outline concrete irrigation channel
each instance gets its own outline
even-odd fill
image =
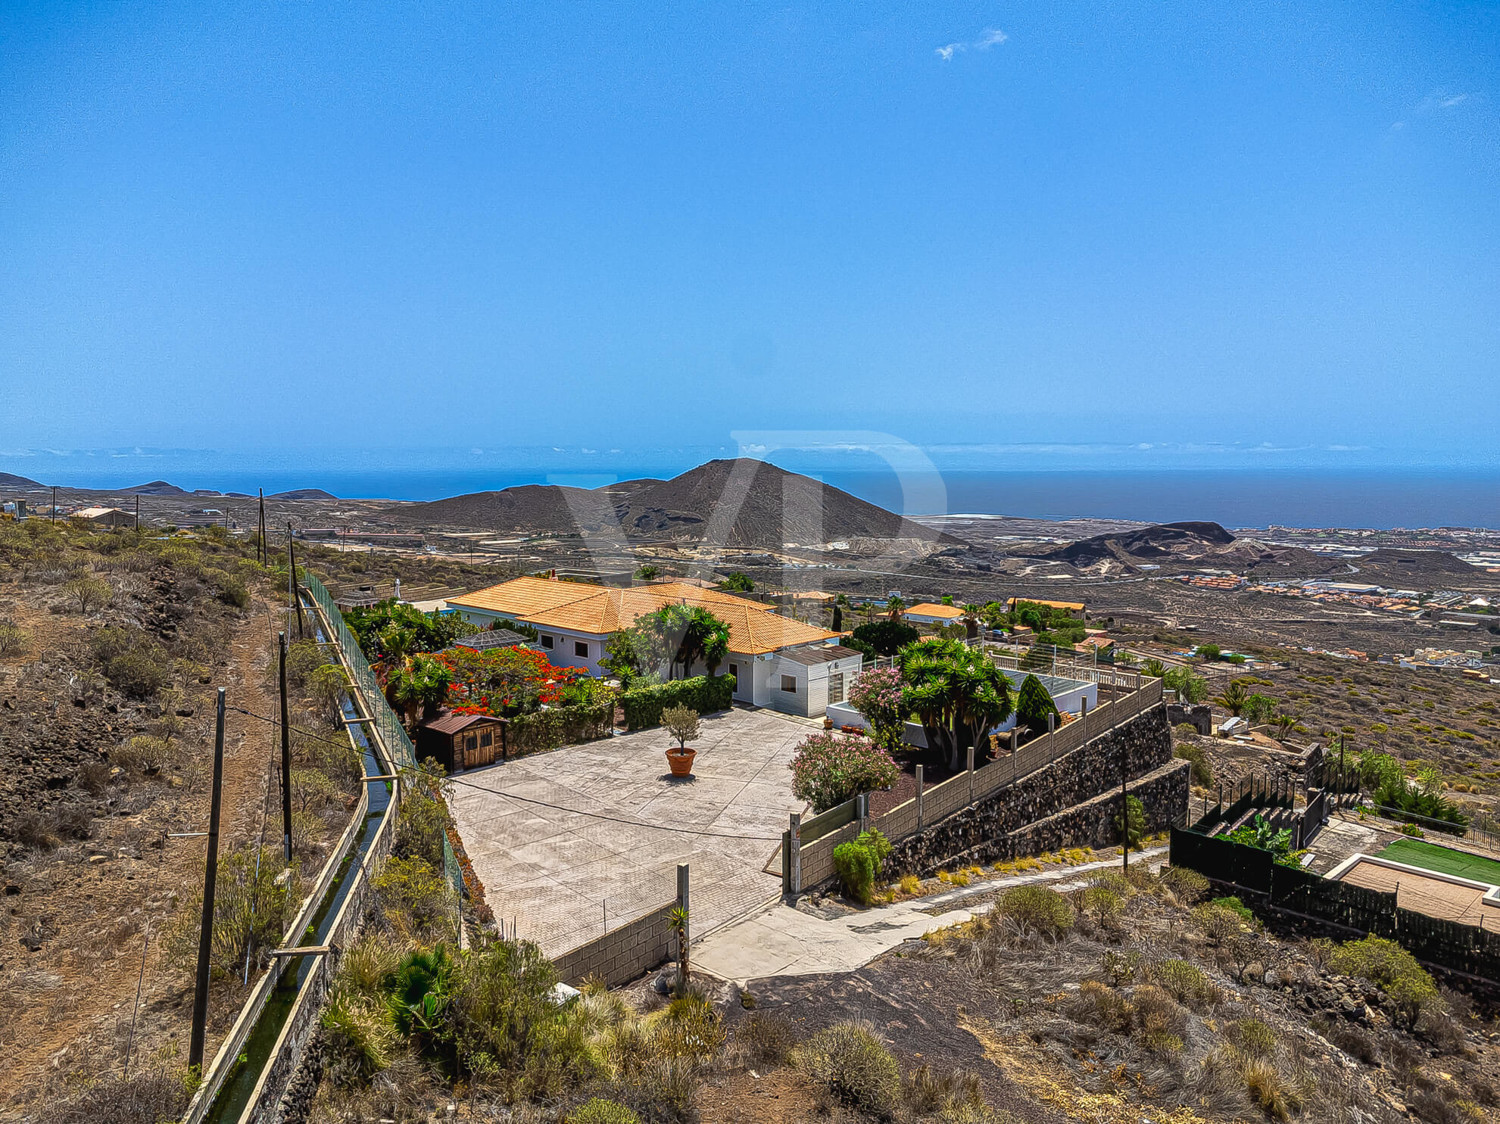
[[[248,1124],[279,1119],[278,1105],[320,1016],[336,965],[336,951],[349,943],[358,931],[370,890],[370,872],[388,855],[394,835],[397,790],[390,780],[366,780],[354,815],[283,942],[286,948],[307,948],[308,952],[276,957],[270,970],[262,978],[205,1073],[203,1081],[183,1117],[184,1124]],[[384,698],[366,699],[354,685],[342,701],[346,728],[355,747],[361,750],[366,778],[395,776],[394,754],[379,735],[381,724],[370,708],[385,706]],[[353,684],[360,682],[350,665],[351,656],[336,639],[348,633],[328,619],[337,609],[316,596],[303,599],[304,608],[311,611],[319,644],[332,643]],[[308,583],[322,593],[314,578]]]

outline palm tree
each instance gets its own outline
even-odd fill
[[[1279,740],[1284,740],[1296,725],[1299,720],[1298,716],[1294,713],[1278,709],[1271,720],[1277,729]]]
[[[1238,680],[1232,680],[1214,700],[1218,704],[1234,716],[1239,717],[1246,707],[1249,700],[1249,693],[1242,682]]]
[[[886,605],[888,619],[892,621],[899,621],[907,607],[907,603],[898,593],[888,599]]]
[[[1156,658],[1149,658],[1142,663],[1141,673],[1150,678],[1162,679],[1165,675],[1165,666],[1161,660]]]
[[[901,663],[906,702],[919,717],[930,748],[946,754],[950,769],[957,770],[962,766],[962,754],[970,746],[980,749],[987,747],[985,737],[992,727],[1008,718],[1015,707],[1010,682],[988,657],[954,640],[938,639],[911,646],[903,652]]]
[[[966,637],[971,639],[979,636],[979,619],[982,611],[980,605],[969,603],[962,606],[962,615],[961,620],[965,627]]]

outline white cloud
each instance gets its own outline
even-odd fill
[[[977,38],[967,41],[956,41],[935,49],[935,54],[944,61],[951,61],[955,54],[972,50],[977,51],[984,51],[1004,43],[1008,37],[1003,31],[995,28],[986,28]]]
[[[1470,100],[1474,95],[1468,92],[1454,93],[1440,89],[1431,93],[1409,111],[1406,118],[1393,122],[1391,129],[1396,130],[1405,129],[1410,118],[1420,118],[1434,113],[1453,109]]]

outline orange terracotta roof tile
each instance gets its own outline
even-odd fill
[[[935,603],[920,603],[904,609],[904,615],[911,615],[956,620],[962,617],[963,613],[961,608],[954,606]]]
[[[537,626],[605,636],[628,626],[640,617],[673,603],[705,607],[729,625],[731,651],[747,655],[764,654],[786,647],[828,641],[841,635],[776,614],[757,602],[686,583],[659,583],[625,589],[523,576],[489,588],[447,599],[449,606],[496,612]]]

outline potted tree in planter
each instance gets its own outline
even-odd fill
[[[699,733],[699,715],[691,708],[681,704],[664,709],[662,713],[662,725],[677,743],[677,747],[667,749],[666,755],[673,777],[689,777],[691,773],[696,751],[686,747],[686,742],[696,738]]]

